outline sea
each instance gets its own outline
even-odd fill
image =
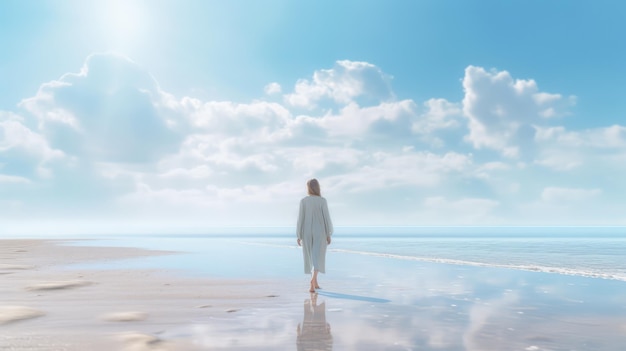
[[[626,227],[341,227],[336,229],[332,243],[328,248],[328,261],[342,261],[342,258],[358,256],[385,258],[388,262],[397,261],[420,262],[467,266],[489,267],[626,281]],[[209,234],[114,235],[93,237],[89,242],[79,242],[80,245],[106,245],[138,247],[155,250],[167,250],[180,251],[180,255],[121,261],[118,265],[146,268],[157,267],[184,270],[193,273],[232,277],[271,276],[288,276],[292,274],[301,274],[298,264],[300,255],[295,236],[288,227],[269,228],[265,227],[257,230],[253,228],[226,228],[222,230],[214,230]],[[248,260],[255,262],[242,270],[240,266]],[[215,268],[214,262],[224,262]]]

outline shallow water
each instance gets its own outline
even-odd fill
[[[361,261],[353,264],[368,270],[367,274],[340,278],[323,276],[324,288],[315,297],[305,293],[290,297],[287,303],[241,311],[234,319],[200,320],[168,332],[167,337],[183,337],[209,349],[265,350],[278,349],[321,350],[503,350],[622,350],[626,341],[625,300],[626,286],[624,282],[499,269],[417,263],[417,267],[396,267],[396,273],[372,270]]]
[[[378,256],[388,258],[391,262],[401,260],[506,268],[610,279],[626,281],[626,261],[622,258],[626,250],[626,228],[515,228],[432,228],[402,228],[368,228],[369,232],[363,230],[344,228],[335,234],[333,243],[329,249],[329,259],[352,255]],[[153,249],[178,250],[188,253],[186,255],[142,261],[141,265],[155,264],[205,274],[239,277],[248,273],[258,276],[289,276],[293,273],[292,266],[298,262],[298,248],[293,235],[267,233],[262,235],[161,236],[157,237],[141,236],[115,237],[115,245],[143,247]],[[211,261],[225,260],[229,263],[218,270],[213,270]],[[254,265],[248,265],[240,261],[230,261],[235,257],[254,258]],[[255,253],[261,249],[267,257],[257,257]],[[101,245],[103,241],[95,241],[94,245]]]
[[[176,269],[181,274],[221,277],[302,281],[302,293],[280,298],[282,303],[240,310],[236,315],[218,320],[210,318],[197,320],[164,332],[163,337],[191,340],[203,349],[256,350],[458,350],[473,351],[506,350],[551,351],[558,350],[621,351],[626,343],[626,282],[618,280],[626,262],[619,256],[625,243],[621,235],[607,235],[603,237],[565,236],[547,238],[539,236],[507,237],[404,236],[336,235],[327,258],[328,273],[319,278],[323,288],[317,295],[306,294],[307,276],[302,273],[301,253],[292,236],[276,236],[198,237],[130,237],[79,243],[91,245],[134,246],[149,248],[182,251],[180,254],[81,266],[93,268],[155,268]]]

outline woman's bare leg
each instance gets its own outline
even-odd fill
[[[310,292],[315,292],[315,289],[320,287],[319,286],[317,280],[318,271],[315,269],[314,269],[311,281],[310,290]]]

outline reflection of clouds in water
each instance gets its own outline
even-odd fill
[[[424,350],[452,349],[461,348],[470,351],[482,350],[480,346],[489,345],[489,342],[480,344],[480,336],[495,329],[508,331],[498,326],[500,309],[511,310],[511,306],[518,301],[517,293],[509,292],[503,296],[502,291],[520,281],[508,274],[481,275],[483,270],[473,268],[429,265],[410,269],[396,269],[393,275],[378,275],[373,279],[379,283],[370,292],[378,297],[392,300],[391,305],[363,306],[358,310],[346,309],[344,315],[354,314],[354,321],[349,328],[335,322],[336,345],[355,345],[367,343],[387,347],[420,347]],[[373,346],[367,349],[377,349]]]
[[[399,329],[395,328],[378,326],[373,323],[364,322],[346,326],[344,326],[339,332],[336,327],[334,332],[337,337],[336,345],[341,345],[341,349],[346,349],[363,351],[370,350],[405,350],[410,349],[414,344],[412,341],[415,331],[409,331],[406,325]]]
[[[473,279],[466,279],[463,275],[464,271],[448,267],[409,265],[403,264],[395,266],[392,274],[388,271],[372,269],[367,280],[376,282],[374,286],[357,282],[343,295],[362,295],[375,296],[377,301],[388,301],[389,303],[375,303],[374,298],[369,301],[353,301],[341,299],[334,299],[329,295],[334,307],[343,307],[342,313],[333,315],[333,334],[335,338],[335,346],[353,350],[409,349],[419,346],[422,350],[441,349],[461,346],[461,336],[467,322],[467,316],[459,315],[459,308],[450,306],[455,303],[467,305],[474,289]]]
[[[325,302],[317,303],[317,294],[311,294],[311,299],[304,300],[304,315],[302,323],[298,324],[297,331],[297,341],[296,339],[297,350],[332,350],[333,346],[333,339],[330,325],[326,320],[326,306]]]
[[[289,344],[293,337],[293,326],[296,321],[279,311],[275,313],[268,313],[245,315],[234,318],[213,318],[201,324],[196,324],[184,329],[179,329],[177,333],[170,337],[189,339],[194,345],[204,349],[234,349],[257,350],[273,350],[284,349],[285,345]]]
[[[454,271],[449,269],[426,269],[422,267],[408,266],[410,267],[393,267],[398,269],[394,269],[393,274],[389,274],[389,271],[373,274],[362,280],[374,281],[378,283],[375,287],[371,287],[369,293],[378,297],[392,300],[394,304],[413,304],[421,299],[436,296],[456,296],[472,294],[473,288],[473,282],[466,279],[461,275]]]
[[[227,318],[206,320],[206,324],[196,327],[192,336],[196,345],[209,349],[262,350],[277,350],[292,349],[295,341],[298,350],[421,350],[426,351],[449,350],[479,351],[576,349],[583,351],[622,351],[626,338],[626,326],[623,319],[624,286],[609,282],[603,284],[614,288],[597,291],[591,288],[602,282],[581,278],[576,278],[502,270],[430,265],[394,266],[385,276],[378,273],[366,277],[329,278],[318,295],[306,300],[303,308],[301,295],[291,295],[284,304],[271,304],[255,310],[243,309]],[[189,337],[189,333],[175,336]]]
[[[510,292],[504,294],[500,297],[479,303],[474,304],[469,310],[469,324],[463,335],[463,343],[467,351],[480,351],[485,349],[485,343],[489,338],[493,344],[497,340],[502,340],[505,344],[510,341],[499,336],[496,340],[492,334],[494,329],[504,328],[505,326],[499,323],[506,317],[504,316],[512,310],[509,308],[518,302],[519,298],[517,293]]]

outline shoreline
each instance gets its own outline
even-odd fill
[[[0,346],[16,351],[57,350],[71,351],[268,350],[296,349],[301,350],[418,350],[423,351],[454,350],[478,351],[527,350],[539,351],[575,349],[581,351],[620,351],[626,343],[626,284],[619,281],[507,269],[397,260],[361,255],[331,254],[329,262],[332,269],[320,282],[323,288],[318,294],[308,294],[307,276],[301,273],[299,251],[282,248],[211,242],[199,261],[195,255],[173,256],[190,243],[168,246],[172,251],[157,251],[126,246],[64,245],[85,240],[28,240],[0,239]],[[165,261],[212,265],[212,270],[193,275],[169,265]],[[147,269],[134,267],[128,259],[150,263]],[[284,268],[267,276],[257,274],[278,267]],[[261,267],[251,271],[250,263]],[[211,274],[217,271],[224,273],[222,277]],[[101,268],[94,268],[93,263],[102,263]]]
[[[405,255],[384,253],[378,253],[341,249],[329,249],[329,252],[333,252],[394,259],[427,263],[487,268],[502,269],[508,269],[517,271],[550,274],[555,274],[567,276],[615,281],[626,282],[626,276],[614,274],[597,273],[567,268],[552,267],[537,265],[524,265],[502,264],[480,262],[454,259],[421,257]]]

